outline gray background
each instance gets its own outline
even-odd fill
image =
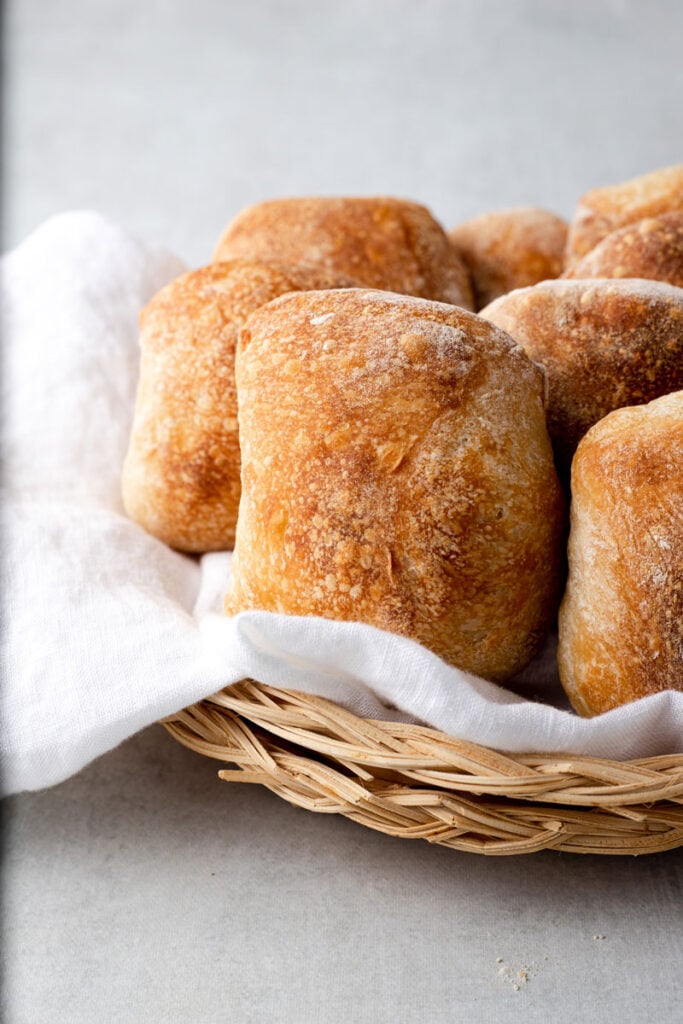
[[[253,0],[247,3],[213,0],[15,0],[7,6],[6,241],[12,245],[47,216],[62,209],[92,206],[149,238],[164,242],[192,264],[206,262],[223,226],[244,204],[289,194],[396,194],[424,201],[447,226],[495,206],[541,204],[569,216],[581,191],[681,160],[683,74],[681,5],[677,2],[555,0]]]
[[[557,1021],[679,1022],[683,990],[683,850],[639,860],[550,854],[491,860],[392,839],[345,821],[295,810],[265,791],[216,782],[214,764],[184,750],[154,726],[55,789],[10,799],[4,867],[5,1019],[11,1024],[118,1022],[302,1022]],[[206,261],[224,224],[245,204],[281,194],[394,193],[424,201],[447,226],[487,209],[515,204],[542,204],[569,216],[581,191],[682,160],[683,6],[676,2],[542,2],[538,0],[353,0],[345,3],[91,0],[17,0],[8,7],[5,49],[4,244],[11,247],[50,214],[70,208],[97,208],[150,240],[162,241],[194,266]]]

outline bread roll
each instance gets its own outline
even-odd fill
[[[318,268],[292,268],[246,260],[235,260],[195,270],[172,281],[153,298],[141,314],[141,366],[133,430],[123,472],[123,501],[128,515],[152,534],[182,551],[199,552],[232,548],[240,493],[240,461],[234,369],[234,357],[238,330],[252,311],[275,297],[288,291],[343,285],[353,283]]]
[[[318,197],[271,200],[246,209],[226,228],[217,245],[214,256],[216,260],[238,257],[277,259],[289,263],[311,262],[329,271],[351,276],[363,286],[424,297],[472,309],[472,295],[468,272],[459,256],[454,252],[443,230],[425,207],[400,199],[351,197],[333,198]]]
[[[486,213],[466,221],[451,230],[448,235],[470,271],[473,287],[475,308],[479,310],[501,295],[520,287],[530,286],[542,280],[556,278],[562,273],[568,226],[565,220],[545,209],[521,207]]]
[[[606,414],[619,407],[644,403],[671,391],[683,388],[683,290],[661,282],[629,279],[552,280],[502,296],[480,314],[510,334],[546,370],[548,381],[548,427],[561,473],[566,478],[575,449],[586,431]]]
[[[568,268],[588,253],[607,235],[624,226],[648,217],[655,217],[668,212],[683,211],[683,164],[658,170],[632,179],[620,184],[593,189],[582,196],[577,205],[573,221],[570,225],[567,243],[566,264]]]
[[[592,250],[563,275],[567,278],[641,278],[663,281],[678,287],[683,287],[683,212],[663,214],[656,218],[646,218],[618,230],[608,235]]]
[[[589,431],[579,446],[572,469],[572,498],[568,585],[560,612],[558,657],[561,680],[574,707],[581,715],[593,715],[665,689],[683,690],[683,390],[638,407],[621,409],[608,415]]]
[[[496,681],[512,676],[531,658],[555,616],[563,556],[563,502],[545,426],[542,373],[506,335],[479,318],[456,307],[388,293],[352,290],[292,294],[273,301],[252,315],[240,336],[237,363],[243,490],[225,612],[253,609],[365,622],[419,641],[453,664]]]

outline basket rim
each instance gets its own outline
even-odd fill
[[[520,853],[555,847],[573,852],[632,853],[654,852],[683,845],[683,752],[624,761],[580,755],[510,754],[453,737],[428,726],[362,718],[323,697],[244,679],[162,721],[176,740],[200,754],[236,766],[219,771],[221,780],[260,783],[296,805],[327,813],[341,813],[379,831],[485,853]]]

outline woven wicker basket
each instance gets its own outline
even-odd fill
[[[423,839],[457,849],[492,855],[523,854],[550,848],[575,853],[636,855],[663,851],[683,845],[683,754],[625,762],[561,755],[505,755],[421,726],[361,719],[325,699],[245,680],[165,720],[163,724],[177,740],[194,751],[233,766],[218,772],[222,780],[261,784],[297,806],[322,813],[337,813],[392,836]]]

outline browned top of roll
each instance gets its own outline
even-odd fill
[[[635,279],[561,280],[545,282],[504,295],[482,311],[482,315],[509,333],[546,370],[548,381],[548,427],[561,469],[566,473],[579,440],[593,424],[618,407],[640,404],[683,387],[683,290],[665,283]]]
[[[472,295],[468,272],[459,256],[454,252],[442,228],[426,207],[410,201],[387,197],[307,197],[270,200],[245,209],[226,227],[213,254],[215,260],[239,257],[274,259],[292,263],[308,262],[350,276],[363,286],[428,298],[472,309]]]
[[[663,214],[655,218],[645,218],[609,234],[581,260],[576,263],[563,275],[567,278],[639,278],[663,281],[678,287],[683,287],[683,211]]]
[[[566,256],[567,268],[583,257],[608,234],[626,225],[647,217],[655,217],[663,213],[683,210],[683,164],[657,170],[622,183],[593,189],[582,196],[578,203],[569,231]]]
[[[548,210],[532,207],[520,207],[485,213],[460,224],[449,232],[449,237],[462,257],[471,274],[476,308],[481,309],[498,297],[516,288],[530,286],[542,280],[557,278],[563,269],[568,226],[565,220]]]

